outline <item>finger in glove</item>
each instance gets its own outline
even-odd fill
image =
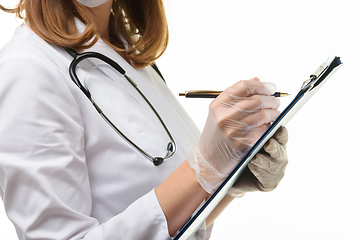
[[[273,190],[277,187],[284,175],[284,171],[279,172],[276,174],[272,174],[265,170],[255,165],[256,164],[249,163],[248,168],[257,179],[258,180],[257,185],[258,190],[265,192],[268,192]],[[263,157],[263,155],[259,154],[258,153],[258,157]],[[253,189],[254,192],[257,189]]]

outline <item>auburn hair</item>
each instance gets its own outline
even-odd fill
[[[116,50],[122,52],[130,61],[133,66],[138,68],[145,67],[151,64],[162,55],[168,44],[169,33],[165,11],[162,0],[113,0],[112,12],[109,21],[109,40],[108,44]],[[6,12],[15,13],[18,18],[23,19],[26,24],[40,37],[51,44],[58,46],[71,48],[75,50],[80,51],[87,49],[94,45],[100,37],[99,33],[94,25],[82,10],[79,3],[75,0],[19,0],[19,3],[13,8],[6,8],[0,4],[0,9]],[[75,20],[77,18],[86,25],[86,30],[80,35],[77,31]],[[125,49],[123,42],[120,38],[120,34],[126,40],[127,48]]]

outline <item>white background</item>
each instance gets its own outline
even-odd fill
[[[228,0],[217,1],[213,0],[167,0],[166,4],[170,26],[170,43],[166,53],[158,61],[158,65],[175,95],[185,90],[202,89],[222,90],[239,80],[256,76],[263,80],[276,83],[278,90],[296,94],[304,80],[324,61],[329,57],[340,56],[344,64],[340,69],[292,120],[287,126],[290,136],[288,147],[289,162],[285,177],[277,189],[270,193],[249,193],[244,198],[235,200],[219,218],[214,227],[211,239],[244,239],[261,240],[265,239],[320,240],[360,239],[359,227],[360,223],[360,157],[357,150],[360,146],[359,108],[360,68],[360,25],[359,2],[355,0],[332,1],[328,0],[307,0],[297,1],[275,0],[271,1],[265,0],[240,1]],[[206,119],[209,99],[179,99],[201,129]],[[1,46],[9,40],[17,24],[13,15],[0,13]],[[5,212],[1,208],[0,217],[0,239],[16,240],[14,228],[6,217]],[[293,98],[282,99],[282,109]],[[1,0],[2,4],[12,5],[14,0],[7,1]]]

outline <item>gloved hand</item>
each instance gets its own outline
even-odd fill
[[[257,191],[271,191],[276,188],[280,181],[283,177],[288,161],[286,149],[286,145],[288,138],[288,133],[286,128],[282,126],[274,135],[263,147],[261,153],[256,154],[254,158],[249,162],[248,167],[239,179],[229,191],[228,194],[234,197],[242,197],[246,192]]]
[[[212,194],[243,157],[279,114],[277,110],[280,104],[279,100],[271,95],[275,92],[276,86],[271,83],[260,82],[259,78],[255,78],[249,81],[240,81],[227,89],[221,94],[210,104],[208,117],[202,134],[196,146],[188,153],[187,158],[188,163],[195,171],[197,179],[205,191]]]

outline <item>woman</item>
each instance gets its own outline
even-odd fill
[[[278,115],[279,101],[270,95],[276,90],[273,84],[260,82],[257,78],[236,83],[225,91],[211,103],[207,122],[201,135],[169,90],[157,72],[150,66],[165,50],[168,39],[167,25],[162,0],[37,0],[21,0],[15,9],[2,9],[16,14],[25,20],[25,24],[17,29],[12,40],[0,51],[0,136],[0,170],[1,192],[8,217],[15,225],[19,239],[169,239],[186,221],[201,203],[209,197],[269,125]],[[283,127],[264,147],[265,152],[256,156],[249,165],[247,170],[208,218],[205,225],[194,235],[193,239],[209,239],[212,222],[233,199],[250,191],[269,191],[274,189],[283,177],[287,161],[285,147],[288,133]],[[115,74],[110,67],[97,59],[86,59],[77,65],[76,73],[83,88],[79,89],[69,74],[69,66],[77,52],[90,52],[102,53],[116,62],[126,71],[126,78]],[[124,136],[120,137],[98,113],[105,114]],[[153,106],[154,110],[126,79],[131,78]],[[91,92],[96,108],[86,95],[87,89]]]

